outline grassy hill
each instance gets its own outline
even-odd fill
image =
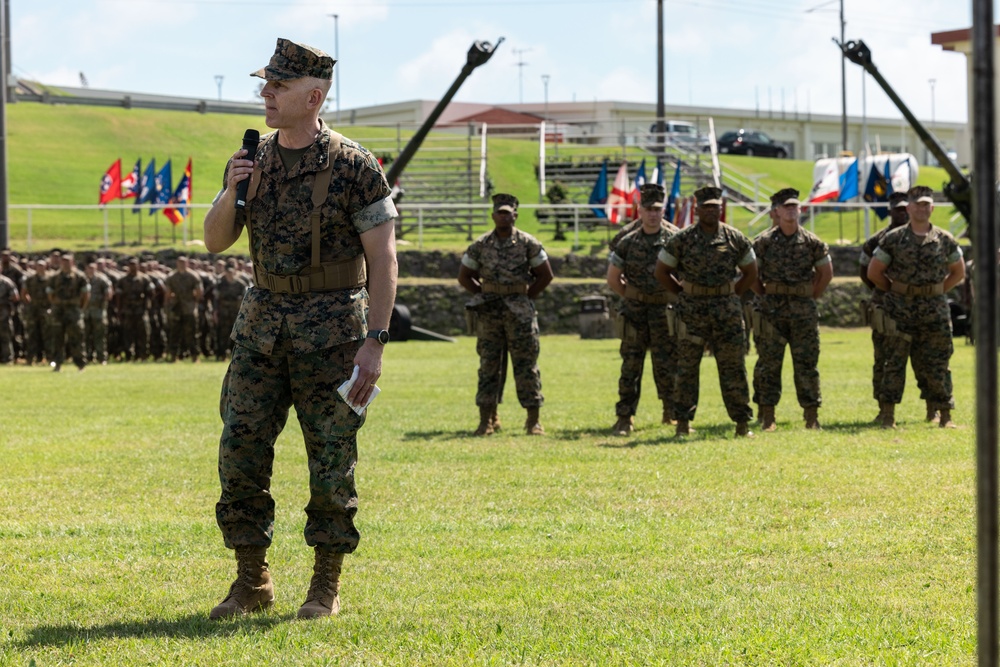
[[[193,217],[188,228],[188,238],[199,239],[204,212],[222,184],[221,179],[226,160],[236,150],[247,126],[266,131],[262,118],[234,115],[22,103],[8,106],[8,137],[9,199],[11,204],[10,245],[17,250],[41,250],[56,246],[90,250],[103,247],[106,219],[110,243],[144,249],[154,244],[154,231],[159,245],[180,245],[184,231],[173,230],[163,215],[132,214],[130,201],[109,205],[105,211],[96,208],[100,180],[108,167],[120,157],[124,173],[140,158],[144,167],[154,157],[158,168],[171,159],[175,185],[189,157],[193,160]],[[492,136],[489,141],[489,173],[497,190],[516,193],[524,203],[538,202],[538,145],[532,141]],[[721,159],[724,170],[745,176],[764,174],[759,183],[768,191],[791,185],[806,194],[812,186],[812,162],[729,156]],[[864,235],[861,214],[825,214],[817,218],[815,229],[827,242],[854,242]],[[441,230],[425,233],[422,246],[450,251],[462,249],[468,243],[465,232]],[[337,129],[368,146],[394,141],[396,128],[345,127]],[[533,214],[523,212],[518,225],[539,236],[554,253],[568,252],[576,240],[572,235],[564,242],[552,241],[552,229],[539,229]],[[619,147],[566,146],[559,149],[561,155],[606,153],[613,162],[621,157]],[[582,232],[578,240],[582,247],[595,247],[607,239],[610,229],[601,228]],[[939,189],[947,175],[940,169],[921,167],[919,182]],[[752,213],[732,206],[730,222],[753,234],[761,228],[746,229]],[[45,209],[24,210],[26,205],[95,207],[83,210]],[[950,207],[941,207],[934,213],[937,224],[947,225]],[[632,148],[630,159],[639,152]],[[242,242],[234,250],[243,251]]]

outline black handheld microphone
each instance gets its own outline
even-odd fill
[[[242,149],[247,152],[243,159],[254,160],[260,138],[259,130],[253,129],[247,129],[243,138]],[[245,209],[246,203],[247,193],[251,178],[247,178],[237,184],[235,209]]]

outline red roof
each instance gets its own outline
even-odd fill
[[[972,28],[959,29],[939,32],[931,34],[931,44],[942,46],[943,50],[954,50],[953,45],[958,42],[972,41]],[[994,27],[994,35],[1000,37],[1000,25]]]
[[[491,108],[466,117],[448,121],[452,123],[483,122],[493,125],[537,125],[543,118],[543,117],[532,114],[515,111],[498,107]]]

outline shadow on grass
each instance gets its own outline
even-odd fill
[[[258,613],[232,620],[214,621],[208,619],[207,614],[190,615],[172,620],[152,618],[127,620],[90,627],[76,624],[52,625],[39,626],[30,631],[27,637],[14,645],[23,648],[57,646],[103,639],[162,637],[194,639],[242,634],[249,630],[266,630],[296,619],[296,614]]]
[[[436,430],[408,432],[402,434],[401,439],[405,441],[411,441],[435,439],[445,439],[468,438],[474,437],[473,430],[464,429],[458,431]]]

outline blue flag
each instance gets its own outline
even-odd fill
[[[866,201],[871,203],[888,202],[888,187],[886,179],[879,171],[873,163],[863,196]],[[882,206],[873,209],[880,219],[885,219],[888,214],[888,207]]]
[[[643,158],[640,166],[637,171],[634,183],[635,183],[635,190],[638,191],[647,181],[645,166],[645,158]]]
[[[607,214],[603,207],[607,204],[608,198],[608,167],[607,160],[605,160],[591,193],[588,203],[592,205],[599,205],[603,208],[593,208],[592,210],[597,218],[607,218]]]
[[[856,198],[859,194],[859,166],[856,158],[839,178],[839,194],[837,200],[839,202],[845,202],[851,199]]]
[[[164,204],[168,204],[173,193],[171,169],[171,161],[168,159],[161,170],[156,174],[153,188],[156,193],[150,199],[150,203],[153,204],[150,208],[150,216],[159,210],[159,205]]]
[[[888,196],[893,193],[891,178],[890,160],[887,156],[885,167],[883,174],[886,184],[886,198],[888,201]]]
[[[677,202],[680,198],[681,166],[681,161],[678,160],[672,184],[671,190],[668,196],[665,214],[665,219],[669,221],[673,221]]]
[[[154,184],[156,171],[155,166],[155,157],[147,165],[139,184],[138,196],[136,198],[135,205],[131,211],[138,214],[141,210],[141,204],[147,203],[153,200],[150,198],[155,195]]]

